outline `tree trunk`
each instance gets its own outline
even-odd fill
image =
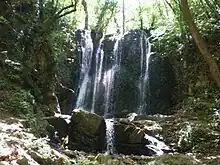
[[[85,16],[85,29],[89,30],[88,29],[88,25],[89,17],[87,6],[87,2],[84,0],[82,0],[82,4],[84,8]]]
[[[208,65],[210,70],[211,75],[214,80],[219,88],[220,88],[220,72],[217,64],[208,50],[208,47],[206,42],[204,41],[199,33],[198,29],[195,24],[192,17],[189,7],[188,2],[187,0],[181,0],[181,4],[183,17],[186,23],[189,27],[189,29],[200,51]]]
[[[125,0],[123,0],[122,10],[123,18],[123,25],[122,32],[124,35],[125,31]]]

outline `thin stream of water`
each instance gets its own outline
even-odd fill
[[[141,57],[140,64],[141,69],[140,71],[141,73],[139,79],[139,95],[140,95],[138,108],[137,113],[139,115],[145,114],[144,113],[144,111],[146,111],[148,104],[147,106],[146,100],[148,99],[147,96],[147,90],[149,90],[149,64],[151,52],[151,44],[149,41],[150,38],[146,38],[146,36],[142,33],[140,40]]]
[[[93,112],[93,114],[95,110],[95,106],[97,94],[99,91],[99,86],[101,79],[103,65],[104,53],[103,49],[102,48],[102,38],[99,43],[99,45],[95,55],[96,58],[95,65],[96,63],[95,68],[95,72],[94,87],[93,91],[92,104],[91,112]]]

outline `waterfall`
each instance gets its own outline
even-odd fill
[[[93,53],[93,44],[90,32],[86,31],[84,37],[82,49],[81,61],[80,66],[80,78],[78,87],[79,91],[76,103],[76,108],[82,108],[87,110],[91,112],[101,114],[105,118],[106,128],[106,138],[107,152],[111,154],[115,153],[114,144],[114,118],[115,102],[114,98],[116,90],[117,83],[119,76],[121,64],[122,42],[122,36],[119,37],[114,44],[114,49],[110,47],[112,52],[108,53],[104,52],[102,40],[100,40],[99,44],[95,53]],[[138,84],[139,100],[137,107],[139,115],[143,114],[145,109],[147,108],[146,101],[147,92],[149,87],[149,74],[148,76],[149,61],[151,53],[151,45],[149,39],[143,31],[140,39],[140,72]]]
[[[105,119],[106,127],[106,140],[107,150],[107,154],[113,154],[115,153],[114,140],[114,118],[112,119]]]
[[[116,41],[114,47],[112,59],[112,63],[111,68],[104,73],[103,79],[103,83],[105,87],[105,91],[104,102],[105,107],[104,118],[113,117],[114,115],[114,107],[113,102],[114,86],[117,72],[118,74],[120,70],[121,52],[121,37],[119,37]],[[110,154],[115,154],[116,152],[115,148],[114,147],[114,135],[115,137],[114,130],[114,118],[110,119],[105,119],[106,127],[106,137],[107,153]]]
[[[102,72],[103,62],[104,56],[104,52],[102,48],[102,38],[101,41],[100,40],[99,45],[95,55],[95,60],[96,58],[95,62],[96,66],[95,64],[95,72],[94,87],[93,91],[92,106],[91,112],[95,113],[94,112],[95,110],[95,106],[97,94],[99,91],[99,87],[101,80]]]
[[[104,54],[102,41],[103,39],[100,40],[96,53],[93,53],[93,45],[91,37],[90,32],[86,31],[83,44],[82,51],[80,77],[80,82],[78,87],[79,91],[75,108],[82,108],[94,113],[96,112],[96,105],[97,101],[100,101],[98,97],[101,94],[100,87],[104,88],[103,98],[102,102],[104,111],[102,116],[109,118],[109,116],[113,116],[114,110],[113,99],[114,87],[115,83],[114,83],[116,76],[120,69],[120,55],[121,51],[119,50],[121,45],[121,38],[118,38],[115,43],[114,46],[113,54]],[[91,76],[90,74],[91,68],[95,68]],[[92,97],[89,93],[89,89],[90,91],[92,87]],[[104,59],[107,60],[108,58],[108,62],[104,63]],[[92,106],[89,108],[88,104]],[[94,60],[92,63],[92,58]]]
[[[77,108],[85,108],[86,104],[87,92],[90,81],[89,72],[91,68],[92,61],[93,49],[93,43],[91,37],[91,32],[89,31],[85,31],[84,39],[82,45],[83,43],[82,52],[80,68],[80,79],[78,89],[79,87],[79,93],[77,98],[76,107]]]
[[[113,98],[114,88],[114,84],[116,76],[116,75],[120,70],[120,60],[121,54],[120,46],[121,46],[120,42],[120,38],[119,37],[115,43],[113,53],[112,61],[112,65],[110,69],[104,73],[103,82],[103,83],[105,87],[105,92],[104,101],[105,109],[104,116],[105,118],[109,116],[113,116],[114,111]]]
[[[148,75],[149,67],[149,63],[151,52],[151,45],[150,40],[149,42],[150,37],[148,38],[145,36],[143,32],[142,33],[140,40],[140,44],[141,58],[140,62],[141,72],[139,79],[139,96],[140,94],[138,109],[138,114],[141,115],[145,112],[143,111],[150,105],[146,105],[146,100],[147,100],[146,96],[147,94],[147,90],[149,90],[149,73]]]
[[[76,108],[82,108],[94,113],[98,113],[102,115],[106,118],[112,117],[114,116],[115,102],[114,104],[115,86],[116,86],[115,81],[117,81],[118,75],[120,71],[121,56],[122,50],[122,38],[121,36],[116,40],[112,54],[104,52],[103,47],[103,39],[100,40],[99,44],[95,53],[93,53],[93,44],[90,31],[85,31],[84,37],[82,41],[82,51],[80,67],[80,78],[78,87],[79,91],[76,103]],[[141,32],[139,48],[140,52],[140,72],[138,84],[138,92],[139,94],[137,108],[137,114],[141,115],[145,113],[146,109],[149,108],[148,97],[147,99],[149,88],[149,77],[148,73],[149,69],[149,61],[151,53],[151,49],[150,36],[148,39],[144,32]],[[103,109],[103,111],[100,110]]]

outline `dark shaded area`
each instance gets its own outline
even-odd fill
[[[170,112],[170,108],[175,105],[174,104],[175,99],[173,98],[175,90],[175,88],[177,85],[175,78],[174,71],[168,57],[159,56],[155,54],[153,54],[150,59],[149,70],[149,87],[148,102],[149,108],[148,106],[147,114],[157,114],[155,113],[164,114],[169,114]]]

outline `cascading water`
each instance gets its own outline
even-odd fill
[[[115,42],[112,59],[112,64],[111,68],[104,73],[103,79],[103,83],[105,87],[105,96],[104,103],[105,107],[104,118],[108,118],[109,116],[113,117],[114,113],[113,100],[114,86],[117,72],[118,74],[120,70],[121,48],[120,39],[121,38],[118,38],[116,42]],[[114,145],[114,135],[115,137],[114,130],[114,118],[110,119],[105,119],[106,127],[106,137],[107,153],[112,154],[114,154],[116,151]]]
[[[138,114],[141,115],[143,114],[145,109],[146,109],[148,105],[146,105],[146,100],[147,100],[146,96],[147,92],[147,88],[149,91],[149,73],[148,75],[149,67],[149,63],[151,52],[151,45],[150,40],[149,42],[150,37],[148,38],[142,33],[140,40],[141,58],[140,63],[141,69],[141,73],[139,79],[139,93],[140,95],[138,109]]]
[[[85,30],[84,40],[82,48],[81,66],[78,97],[76,104],[76,108],[82,108],[94,113],[101,109],[105,110],[99,113],[106,118],[113,117],[115,107],[114,106],[114,101],[115,83],[116,75],[120,72],[120,68],[121,52],[122,51],[121,44],[121,38],[116,41],[114,46],[113,55],[107,54],[103,51],[102,40],[100,42],[97,49],[96,53],[93,53],[93,45],[91,37],[89,32]],[[147,106],[149,106],[147,102],[147,96],[148,96],[147,92],[149,88],[149,74],[148,76],[149,61],[151,53],[151,44],[145,33],[141,31],[140,42],[140,71],[138,87],[139,98],[136,113],[140,115],[145,113]],[[101,96],[103,92],[104,97],[102,99]],[[104,62],[107,58],[109,62]],[[92,70],[90,69],[95,68]]]
[[[85,31],[84,41],[83,42],[82,49],[82,53],[80,70],[80,74],[79,89],[79,93],[77,98],[76,107],[77,108],[85,108],[86,104],[87,92],[90,79],[89,74],[91,67],[92,62],[93,48],[93,43],[91,38],[91,34],[90,31]]]
[[[120,64],[121,50],[120,45],[121,47],[120,41],[120,37],[116,42],[114,46],[112,61],[112,65],[110,69],[104,73],[103,82],[103,83],[105,87],[105,96],[104,102],[105,108],[104,117],[107,118],[109,116],[113,116],[114,111],[113,102],[114,83],[115,81],[116,75],[120,70]]]
[[[91,103],[91,107],[90,111],[94,113],[95,111],[95,107],[97,100],[97,96],[100,92],[100,85],[104,85],[104,98],[103,102],[104,108],[104,115],[103,113],[104,118],[114,117],[113,97],[114,87],[114,83],[116,76],[120,69],[120,58],[121,48],[120,39],[117,39],[114,46],[113,54],[110,58],[110,63],[104,63],[104,56],[106,56],[105,59],[109,59],[109,54],[104,54],[102,46],[102,39],[98,46],[97,50],[95,54],[93,54],[93,44],[90,35],[90,33],[86,32],[85,37],[84,46],[82,50],[82,56],[80,76],[79,92],[76,105],[76,108],[83,108],[88,110],[86,101]],[[107,152],[111,153],[111,154],[115,153],[114,144],[114,119],[105,119],[106,127],[106,138]],[[93,87],[92,97],[87,96],[88,90],[89,87]],[[94,67],[95,68],[94,79],[89,74],[90,70]],[[92,56],[95,55],[95,61],[96,62],[92,63]]]
[[[115,88],[117,79],[120,72],[121,63],[122,43],[121,37],[116,40],[112,54],[105,53],[103,50],[102,40],[101,40],[95,53],[93,53],[93,44],[90,32],[86,31],[84,37],[82,49],[81,62],[80,79],[78,87],[79,89],[78,96],[76,104],[76,108],[82,108],[94,113],[97,113],[99,109],[103,109],[103,112],[99,112],[105,117],[106,129],[106,138],[107,152],[111,154],[115,154],[114,141],[114,114],[115,106],[114,93],[116,92]],[[151,53],[151,45],[149,39],[143,31],[140,40],[140,68],[141,72],[140,73],[138,86],[139,96],[139,100],[137,114],[142,115],[147,106],[146,101],[147,91],[149,87],[149,74],[148,76],[149,61]]]
[[[106,137],[107,153],[109,154],[113,154],[117,151],[115,151],[114,142],[114,119],[105,119],[106,127]]]
[[[102,75],[103,62],[104,56],[104,52],[102,48],[102,39],[99,44],[98,48],[95,55],[96,58],[95,63],[96,64],[95,67],[95,72],[94,87],[93,91],[92,106],[91,112],[93,112],[93,114],[95,110],[95,106],[97,94],[99,91],[99,86],[101,81]]]

